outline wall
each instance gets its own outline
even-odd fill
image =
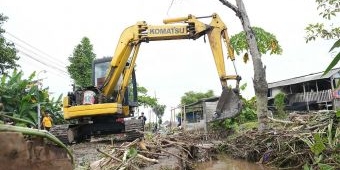
[[[184,127],[186,131],[195,131],[206,132],[208,131],[207,122],[209,122],[212,120],[214,112],[215,112],[217,104],[217,101],[212,102],[208,102],[202,101],[203,102],[196,105],[202,105],[203,107],[203,119],[196,123],[189,123],[186,121]]]

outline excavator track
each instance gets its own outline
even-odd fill
[[[131,119],[129,120],[125,120],[125,139],[128,141],[132,141],[138,138],[140,138],[144,136],[144,135],[142,131],[144,131],[144,123],[142,119]]]
[[[144,136],[143,132],[142,132],[144,129],[144,124],[143,120],[139,119],[132,119],[128,120],[125,120],[125,140],[128,141],[132,141],[138,138],[140,138]],[[68,124],[64,124],[62,125],[56,125],[51,128],[50,133],[52,134],[65,144],[69,144],[69,140],[68,133],[69,126]]]
[[[70,143],[68,141],[68,136],[67,131],[69,126],[68,124],[65,124],[61,125],[57,125],[53,126],[50,130],[50,133],[54,135],[56,137],[62,142],[65,144],[66,144]]]

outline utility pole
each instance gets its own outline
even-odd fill
[[[40,131],[41,127],[41,111],[40,104],[39,102],[37,107],[38,119],[38,128]]]
[[[41,104],[39,101],[37,107],[38,120],[37,125],[38,123],[38,128],[40,131],[41,127]],[[37,73],[37,77],[38,89],[41,90],[43,85],[42,82],[39,81],[44,81],[42,80],[46,78],[39,79],[40,72],[41,73],[47,73],[47,72],[46,70],[42,70]],[[40,84],[40,88],[39,86]]]

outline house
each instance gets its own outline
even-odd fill
[[[209,128],[208,126],[208,122],[209,122],[213,119],[213,115],[216,109],[217,104],[219,97],[211,97],[213,98],[208,98],[202,99],[196,102],[182,107],[182,112],[184,113],[182,118],[182,127],[183,127],[185,131],[192,131],[207,132]]]
[[[281,92],[286,94],[286,102],[285,100],[287,110],[308,110],[335,109],[340,107],[340,101],[339,103],[340,95],[340,90],[337,86],[338,80],[340,77],[340,68],[336,68],[331,70],[323,76],[323,72],[314,73],[302,76],[292,78],[275,82],[268,83],[268,105],[269,109],[273,108],[274,98],[277,94]]]

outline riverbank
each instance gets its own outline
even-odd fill
[[[74,151],[78,169],[107,169],[121,167],[133,169],[201,169],[202,162],[206,162],[212,167],[221,165],[223,167],[231,161],[242,159],[241,160],[256,163],[248,165],[279,168],[290,169],[339,169],[340,165],[340,137],[339,114],[337,118],[336,112],[324,111],[309,113],[293,113],[287,118],[283,120],[275,119],[270,118],[268,125],[269,129],[262,133],[257,132],[256,122],[250,122],[239,125],[237,129],[232,134],[224,132],[221,134],[203,134],[190,132],[174,131],[163,134],[156,134],[145,132],[144,140],[138,140],[130,142],[118,142],[105,139],[74,145],[72,147]],[[218,155],[225,154],[234,159],[222,160],[218,161]],[[228,134],[226,138],[220,138],[223,134]],[[242,165],[248,163],[243,161]]]
[[[332,111],[318,111],[320,112],[304,113],[291,113],[287,119],[281,120],[270,118],[269,129],[263,133],[259,133],[256,128],[237,133],[228,138],[220,148],[221,151],[235,158],[243,159],[248,161],[255,162],[269,166],[291,169],[301,169],[305,168],[309,169],[340,169],[340,126],[339,115]]]

